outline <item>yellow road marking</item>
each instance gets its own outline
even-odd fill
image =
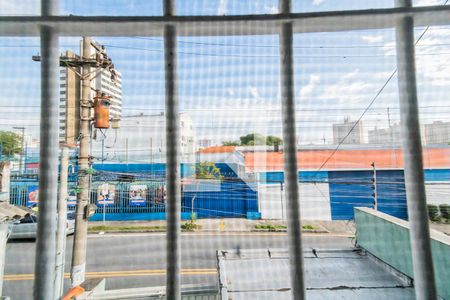
[[[121,277],[144,276],[163,276],[167,273],[165,269],[157,269],[153,270],[135,270],[113,271],[87,272],[86,275],[87,278],[110,277]],[[181,275],[213,275],[217,274],[217,270],[212,268],[208,269],[185,269],[181,270]],[[7,281],[34,280],[34,274],[8,274],[4,275],[4,280]],[[70,278],[70,273],[65,273],[64,278]]]

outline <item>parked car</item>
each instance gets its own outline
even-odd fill
[[[30,214],[25,216],[25,217],[10,224],[9,229],[9,234],[8,239],[31,239],[36,238],[38,217],[37,215]],[[75,227],[75,213],[71,212],[67,214],[66,229],[66,234],[69,235],[74,233]]]

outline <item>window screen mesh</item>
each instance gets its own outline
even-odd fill
[[[408,232],[404,227],[408,217],[403,145],[409,137],[401,127],[399,98],[398,59],[395,27],[324,32],[317,23],[317,29],[293,34],[293,65],[295,137],[306,293],[308,299],[355,299],[414,299],[413,270]],[[284,175],[285,139],[290,132],[283,132],[281,65],[279,32],[267,29],[273,25],[261,23],[264,28],[254,28],[254,34],[244,33],[242,23],[227,22],[228,34],[206,28],[194,36],[181,33],[176,42],[176,71],[178,100],[181,221],[180,251],[182,293],[186,299],[291,299],[288,225],[290,213],[288,184]],[[96,128],[96,115],[92,107],[89,151],[92,156],[89,202],[97,207],[88,221],[86,279],[106,278],[106,291],[147,287],[145,296],[163,294],[166,278],[166,233],[167,177],[165,50],[163,35],[130,34],[126,37],[114,33],[115,24],[109,24],[111,34],[92,36],[92,62],[104,52],[111,61],[104,67],[91,63],[89,103],[104,100],[109,122],[108,128]],[[414,26],[416,80],[424,180],[433,247],[442,247],[432,253],[438,294],[445,299],[450,296],[448,287],[449,251],[449,224],[450,166],[449,45],[450,31],[448,19],[443,26]],[[1,161],[10,161],[9,204],[28,208],[32,214],[39,214],[39,177],[41,142],[41,104],[40,37],[0,36],[0,137]],[[74,214],[79,191],[79,136],[83,33],[78,36],[59,36],[59,141],[70,144],[66,203],[69,216],[66,227],[69,234],[66,240],[64,294],[69,290],[73,240]],[[17,299],[33,299],[36,223],[9,221],[2,295]],[[60,0],[60,16],[163,16],[163,1],[119,1],[89,2]],[[278,14],[278,1],[178,0],[175,16],[233,16]],[[343,1],[310,0],[292,2],[292,13],[310,13],[314,16],[334,12],[395,8],[393,1]],[[40,16],[40,1],[0,1],[0,23],[8,16]],[[447,1],[415,0],[412,6],[446,5]],[[138,290],[128,290],[125,300]],[[123,17],[117,23],[130,21]]]

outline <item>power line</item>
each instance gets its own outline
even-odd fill
[[[177,54],[199,56],[220,57],[245,58],[273,58],[279,59],[279,55],[252,55],[230,54],[201,53],[196,52],[192,52],[178,51]],[[319,59],[328,58],[337,58],[341,59],[354,58],[362,58],[385,57],[395,57],[397,54],[372,54],[370,55],[294,55],[293,58],[315,58]],[[138,47],[122,46],[118,46],[109,44],[105,44],[106,47],[113,48],[135,50],[164,53],[164,49],[155,49]],[[450,55],[450,52],[443,52],[439,53],[427,53],[417,54],[417,56],[423,56],[446,55]]]
[[[346,139],[356,127],[360,122],[366,113],[368,111],[379,96],[384,90],[385,88],[397,72],[398,68],[395,68],[395,69],[374,97],[358,119],[354,124],[349,131],[339,143],[337,146],[330,155],[321,165],[317,171],[320,171],[328,162],[335,154],[339,149]],[[430,26],[427,26],[415,43],[416,46],[426,33],[429,30]],[[446,5],[449,0],[446,0],[443,5]]]

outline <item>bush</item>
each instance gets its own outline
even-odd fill
[[[201,228],[201,226],[197,224],[193,221],[188,221],[181,225],[181,229],[187,231],[193,231],[197,230]]]
[[[447,220],[450,220],[450,205],[446,204],[441,204],[440,206],[439,204],[439,208],[442,218],[443,218]]]
[[[428,210],[428,215],[430,220],[435,221],[439,220],[439,212],[438,207],[437,205],[429,204],[428,206],[427,204]]]

